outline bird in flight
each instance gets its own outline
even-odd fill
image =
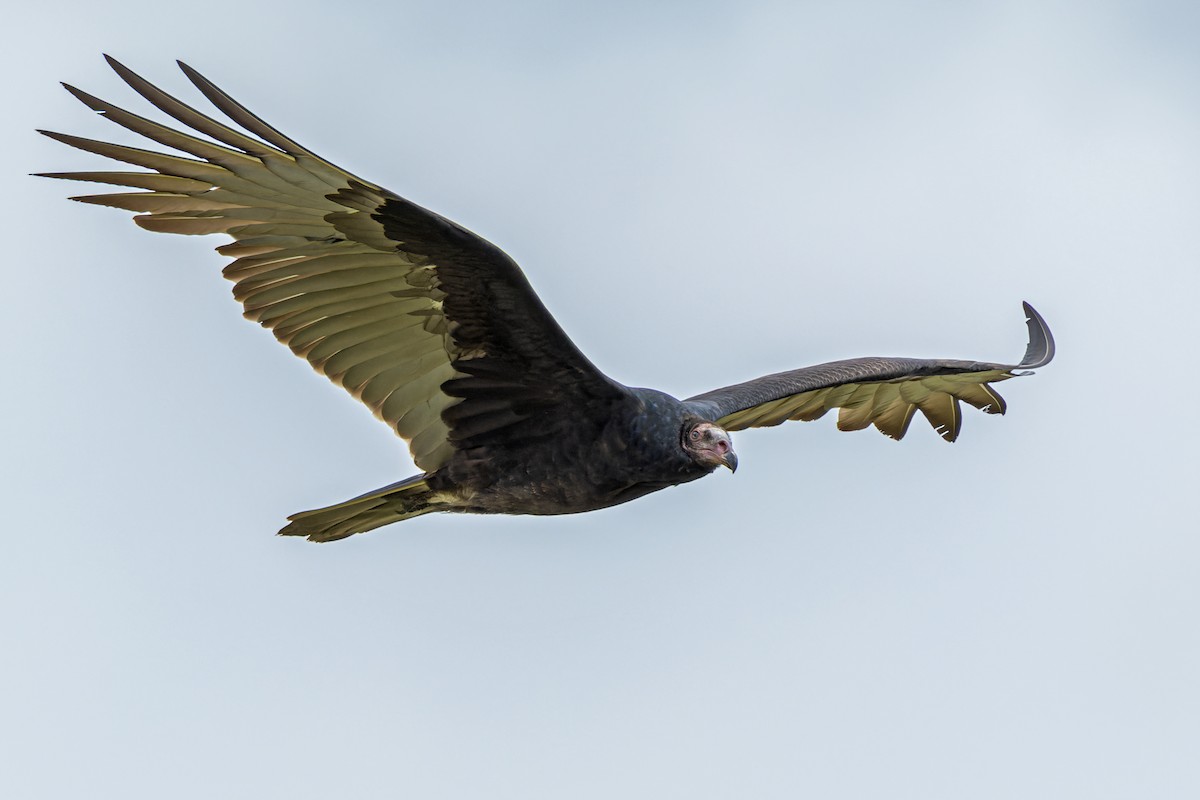
[[[328,542],[431,512],[555,515],[598,510],[706,476],[720,467],[738,467],[729,432],[819,417],[836,408],[840,430],[874,428],[901,440],[918,410],[947,442],[960,435],[962,401],[987,413],[1004,414],[1005,402],[991,385],[1050,363],[1055,345],[1044,319],[1026,302],[1027,351],[1019,364],[885,357],[854,358],[777,373],[680,400],[661,391],[624,386],[600,372],[570,340],[533,291],[521,269],[502,250],[457,224],[328,162],[270,126],[186,64],[178,64],[197,89],[239,129],[195,110],[106,56],[116,73],[146,101],[202,137],[143,118],[64,83],[67,91],[107,119],[184,156],[41,131],[60,142],[143,170],[41,173],[45,176],[137,189],[71,198],[135,212],[134,222],[151,231],[185,234],[226,234],[234,240],[216,250],[233,261],[223,270],[247,316],[368,407],[406,441],[420,474],[328,507],[294,514],[280,533]]]

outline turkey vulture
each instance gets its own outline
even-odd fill
[[[1005,403],[990,385],[1049,363],[1055,348],[1046,322],[1024,303],[1030,341],[1019,364],[901,358],[858,358],[787,371],[680,400],[657,390],[626,387],[603,374],[578,350],[542,304],[518,266],[500,249],[453,222],[323,160],[257,117],[182,61],[185,76],[241,130],[196,111],[108,57],[117,74],[144,99],[206,139],[145,119],[64,84],[75,97],[112,121],[187,157],[42,131],[54,140],[147,170],[46,173],[42,175],[142,190],[71,198],[136,212],[135,223],[152,231],[186,234],[226,233],[234,240],[216,249],[233,260],[224,270],[246,315],[367,406],[408,443],[413,460],[423,473],[330,507],[295,514],[280,532],[326,542],[434,511],[546,515],[582,512],[612,506],[737,465],[729,431],[816,418],[837,407],[839,429],[852,431],[873,425],[888,437],[901,440],[918,409],[945,440],[955,441],[961,426],[960,400],[989,413],[1004,413]]]

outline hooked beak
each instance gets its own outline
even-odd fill
[[[735,473],[738,465],[738,459],[736,453],[730,448],[725,454],[720,463],[729,469],[731,473]]]

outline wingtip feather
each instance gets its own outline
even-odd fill
[[[126,84],[136,89],[137,82],[147,82],[142,77],[121,62],[111,56],[105,55],[105,58],[108,64]]]
[[[36,132],[51,139],[73,146],[72,140],[77,140],[81,137],[75,137],[71,135],[45,129],[36,129]]]
[[[75,98],[93,110],[103,114],[105,109],[109,104],[69,83],[63,82],[61,85]]]
[[[1029,370],[1039,368],[1051,362],[1055,354],[1055,344],[1053,336],[1046,321],[1034,307],[1026,301],[1022,301],[1028,332],[1028,341],[1026,353],[1017,367]]]
[[[176,64],[190,81],[200,89],[204,91],[205,86],[211,87],[216,90],[218,88],[202,74],[197,70],[182,60],[176,60]]]

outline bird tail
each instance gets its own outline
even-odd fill
[[[306,536],[310,541],[319,542],[334,541],[388,524],[443,509],[434,499],[427,482],[427,475],[417,475],[332,506],[297,513],[289,516],[290,523],[279,531],[279,535],[294,536]]]

